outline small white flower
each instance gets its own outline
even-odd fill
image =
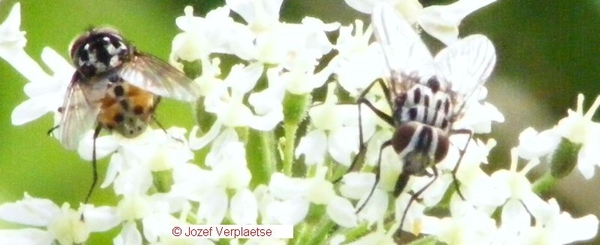
[[[308,212],[309,207],[311,203],[318,205],[327,205],[326,209],[329,216],[332,220],[340,225],[347,227],[352,227],[356,226],[356,216],[355,211],[351,204],[346,200],[336,195],[332,183],[324,179],[327,169],[326,167],[319,167],[315,176],[307,179],[301,178],[290,178],[280,173],[276,173],[271,176],[271,180],[269,184],[269,193],[274,199],[269,202],[265,215],[267,221],[262,223],[273,223],[294,225],[303,220]]]
[[[451,184],[450,188],[454,188],[454,180],[451,176],[451,171],[459,164],[456,175],[460,183],[459,187],[461,194],[463,194],[467,201],[478,207],[487,207],[491,206],[495,207],[502,204],[507,197],[500,192],[497,192],[495,184],[491,177],[481,169],[481,164],[486,164],[488,155],[492,148],[496,146],[496,141],[492,138],[485,143],[478,139],[477,140],[471,139],[467,147],[460,163],[457,162],[460,156],[457,148],[464,148],[466,135],[455,135],[450,138],[453,146],[445,160],[438,164],[440,169],[446,170],[444,174],[445,178],[440,178],[440,181],[448,181],[448,184]],[[444,192],[437,192],[437,198],[441,198]]]
[[[427,216],[423,216],[422,228],[421,232],[427,234],[435,235],[440,241],[449,244],[488,244],[492,243],[492,239],[497,231],[495,221],[486,213],[480,211],[467,202],[462,202],[456,195],[450,205],[451,217],[444,218],[440,219],[435,217]]]
[[[334,47],[338,51],[338,55],[329,62],[336,66],[334,73],[337,75],[337,79],[341,87],[347,91],[353,96],[358,96],[360,91],[367,87],[371,83],[380,77],[385,66],[384,59],[381,52],[381,49],[377,43],[368,44],[373,32],[371,25],[363,32],[363,22],[357,19],[354,25],[340,27],[338,38]],[[352,33],[354,30],[354,36]]]
[[[231,10],[227,7],[221,7],[211,11],[207,14],[205,18],[193,16],[193,7],[188,6],[184,9],[185,15],[176,19],[176,24],[184,32],[179,34],[173,39],[172,50],[170,57],[171,62],[178,62],[179,60],[190,61],[206,59],[211,53],[234,53],[238,54],[237,49],[240,49],[233,44],[251,44],[253,36],[249,29],[245,26],[235,22],[229,15]]]
[[[242,142],[240,142],[234,129],[228,128],[214,140],[211,150],[206,157],[205,164],[212,170],[203,170],[193,164],[179,170],[175,169],[174,176],[175,182],[173,188],[173,193],[200,204],[197,215],[197,222],[205,224],[220,224],[228,212],[234,223],[239,224],[256,224],[259,211],[259,201],[248,188],[252,175],[247,167],[246,156],[246,150]],[[236,193],[229,199],[228,194],[231,189]]]
[[[56,113],[63,102],[65,92],[74,71],[74,68],[63,58],[50,48],[47,47],[42,50],[42,59],[47,66],[53,71],[52,75],[46,73],[24,50],[26,40],[24,36],[25,32],[20,31],[20,3],[15,4],[5,22],[0,25],[0,58],[4,59],[25,77],[30,82],[25,85],[24,90],[29,99],[17,106],[12,113],[11,117],[13,125],[21,125],[37,119],[49,112],[55,112],[55,125],[60,119],[60,114]]]
[[[244,96],[253,89],[262,73],[263,67],[256,62],[248,66],[237,65],[233,66],[228,76],[223,82],[222,86],[217,87],[205,98],[205,105],[206,111],[217,114],[218,119],[224,126],[231,127],[248,126],[263,130],[271,130],[279,121],[283,119],[281,108],[274,109],[265,115],[254,115],[250,109],[243,102]]]
[[[570,214],[561,211],[556,200],[552,197],[548,202],[544,202],[538,207],[530,209],[536,221],[536,225],[531,229],[527,230],[522,234],[523,240],[523,244],[570,244],[579,241],[584,241],[595,237],[598,231],[599,223],[598,218],[594,215],[589,215],[579,218],[572,218]]]
[[[333,65],[329,65],[318,73],[314,73],[315,66],[307,66],[302,68],[298,68],[288,71],[280,70],[284,67],[272,68],[268,70],[268,77],[271,83],[277,83],[282,84],[282,86],[285,90],[279,90],[280,93],[287,91],[293,94],[300,95],[310,93],[315,89],[322,86],[327,80],[333,71]]]
[[[358,222],[358,219],[356,215],[354,215],[355,209],[351,202],[344,198],[336,196],[330,202],[326,209],[329,216],[332,220],[338,224],[343,227],[349,227],[349,228],[357,226]]]
[[[116,245],[130,245],[128,244],[135,245],[139,244],[141,245],[143,241],[141,235],[137,229],[135,223],[129,222],[123,226],[121,231],[118,236],[113,239],[113,243]]]
[[[21,125],[37,119],[49,112],[55,112],[55,124],[59,123],[61,115],[58,110],[63,104],[65,93],[70,80],[75,70],[69,63],[51,48],[44,48],[42,52],[42,59],[50,68],[53,72],[52,76],[47,74],[36,64],[31,70],[26,71],[31,76],[39,67],[39,72],[36,76],[45,79],[42,81],[31,80],[25,85],[24,90],[29,99],[17,106],[12,113],[12,123],[15,125]],[[61,134],[54,132],[55,136]]]
[[[283,0],[227,0],[226,3],[229,7],[243,18],[254,32],[259,33],[270,28],[273,28],[273,25],[279,24],[279,13]]]
[[[161,129],[148,129],[136,138],[127,138],[116,133],[96,138],[96,159],[100,159],[110,154],[114,153],[111,158],[105,179],[101,186],[105,187],[114,182],[115,193],[119,194],[144,193],[152,184],[152,172],[168,170],[178,165],[184,164],[193,158],[193,153],[188,148],[184,138],[185,130],[181,128],[173,128],[167,130],[167,134]],[[78,151],[80,156],[84,159],[90,161],[92,160],[93,143],[93,135],[90,130],[81,140]]]
[[[499,170],[493,173],[491,177],[497,188],[495,192],[498,196],[508,198],[502,209],[502,225],[501,229],[508,233],[517,234],[530,226],[530,217],[528,209],[535,208],[542,199],[532,191],[531,184],[527,178],[526,175],[530,170],[539,164],[538,158],[531,159],[524,168],[517,172],[518,158],[517,148],[511,149],[511,157],[512,155],[510,170]]]
[[[346,0],[346,3],[353,8],[364,13],[371,13],[375,5],[384,2],[390,3],[406,20],[410,25],[417,24],[427,33],[441,41],[447,45],[458,39],[458,27],[463,19],[469,14],[496,1],[494,0],[459,0],[451,4],[442,6],[438,5],[433,5],[425,8],[420,4],[418,0]]]
[[[140,239],[138,228],[135,223],[140,221],[144,240],[150,242],[156,242],[160,236],[168,235],[173,226],[178,223],[177,219],[170,214],[181,210],[181,205],[173,205],[173,196],[158,193],[151,196],[140,194],[131,194],[122,198],[117,205],[115,217],[122,223],[122,228],[121,232],[114,240],[124,239],[128,240],[132,239],[136,241]]]
[[[375,189],[371,197],[367,201],[367,198],[373,186],[375,179],[373,173],[362,173],[352,172],[345,175],[342,180],[342,184],[339,189],[342,196],[346,197],[350,199],[359,200],[356,204],[356,209],[357,209],[364,204],[364,206],[358,214],[359,220],[366,221],[370,225],[383,220],[384,214],[388,207],[388,197],[387,193],[379,188]]]
[[[351,162],[351,155],[358,152],[358,131],[357,118],[358,114],[356,105],[337,105],[337,98],[335,94],[335,83],[328,84],[328,92],[326,100],[323,104],[314,106],[309,110],[309,115],[314,129],[309,131],[306,136],[301,139],[295,153],[297,158],[301,155],[305,155],[305,163],[309,165],[322,164],[325,158],[327,153],[338,163],[348,166]],[[364,132],[367,138],[371,136],[372,132]]]
[[[581,148],[578,154],[578,162],[577,167],[586,179],[591,179],[594,175],[594,166],[600,166],[600,150],[600,137],[596,137],[600,134],[600,124],[592,121],[593,116],[600,106],[600,96],[598,96],[588,111],[584,113],[583,105],[584,99],[583,94],[578,94],[577,107],[575,111],[571,110],[567,111],[569,116],[559,121],[557,129],[561,136],[576,144],[581,144]]]
[[[78,210],[71,209],[69,204],[65,203],[60,207],[48,200],[44,199],[34,198],[25,193],[23,200],[12,203],[7,203],[0,205],[0,219],[12,222],[31,226],[40,227],[33,229],[29,228],[18,230],[6,230],[0,233],[0,238],[3,242],[11,244],[21,242],[32,244],[50,244],[56,241],[62,244],[84,243],[88,239],[91,232],[101,232],[109,230],[118,224],[118,220],[114,219],[114,209],[106,207],[95,208],[91,206],[83,206]],[[42,227],[46,229],[39,229]]]
[[[237,46],[245,48],[246,50],[241,49],[238,56],[247,60],[257,60],[262,63],[269,64],[280,64],[288,70],[293,70],[297,69],[305,71],[313,69],[317,65],[317,60],[323,55],[330,52],[332,46],[326,37],[325,32],[336,30],[340,24],[335,23],[329,24],[325,24],[318,19],[307,17],[303,19],[302,24],[289,24],[279,22],[279,10],[283,1],[247,0],[228,0],[227,5],[234,11],[243,17],[254,36],[250,43],[238,44]],[[248,40],[242,39],[236,42],[245,42]]]
[[[215,141],[214,149],[207,155],[205,164],[213,169],[213,174],[217,180],[215,184],[216,186],[220,186],[226,188],[238,189],[247,187],[250,181],[251,176],[249,170],[247,169],[246,154],[246,150],[244,147],[243,143],[236,139],[234,140],[223,140],[222,143],[218,141]],[[233,134],[232,129],[228,134]]]
[[[423,9],[419,15],[418,24],[426,32],[441,41],[447,45],[457,40],[459,32],[458,27],[463,19],[468,15],[475,11],[488,5],[496,1],[497,0],[459,0],[451,4],[443,6],[438,6],[434,5]]]
[[[478,102],[473,101],[468,101],[467,109],[462,117],[451,126],[455,129],[471,129],[475,133],[491,133],[491,126],[492,122],[496,122],[500,123],[504,122],[504,115],[493,105],[487,102],[482,104]],[[483,99],[483,96],[476,99]],[[470,102],[475,102],[473,103],[469,103]]]
[[[523,158],[526,159],[540,158],[541,157],[549,154],[554,151],[560,142],[561,138],[560,134],[556,130],[552,129],[543,131],[539,133],[533,128],[529,127],[522,132],[519,136],[519,140],[518,155]]]
[[[258,206],[257,201],[255,197],[252,192],[248,189],[240,189],[231,199],[230,210],[231,214],[231,218],[235,224],[243,225],[248,224],[256,224],[258,216]]]
[[[190,147],[193,149],[200,149],[213,140],[219,135],[223,127],[230,128],[245,126],[264,131],[272,130],[277,124],[283,120],[283,109],[277,92],[272,92],[269,90],[278,88],[270,87],[260,93],[261,96],[256,96],[250,95],[250,102],[258,107],[257,114],[253,113],[251,109],[244,103],[244,97],[253,89],[262,73],[263,67],[257,63],[253,63],[247,66],[239,65],[232,67],[231,71],[227,78],[219,84],[215,85],[211,93],[207,95],[204,102],[206,111],[217,115],[217,119],[209,131],[203,136],[199,138],[195,137],[199,127],[194,127],[190,134]],[[270,107],[265,105],[270,103]]]
[[[412,195],[407,193],[401,193],[396,200],[394,208],[395,212],[395,219],[398,224],[394,226],[394,229],[399,226],[402,219],[404,218],[404,222],[402,225],[402,230],[410,232],[416,235],[420,234],[424,215],[424,213],[426,206],[416,201],[412,202],[408,207]],[[404,217],[404,213],[405,211],[407,216]]]
[[[29,81],[36,81],[36,82],[49,80],[49,78],[43,70],[24,50],[27,41],[25,38],[25,32],[20,30],[21,19],[20,8],[20,3],[16,3],[11,10],[6,19],[0,26],[0,58],[4,59],[10,64]]]

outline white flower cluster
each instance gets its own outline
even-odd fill
[[[195,16],[190,5],[175,22],[182,32],[174,37],[169,63],[179,68],[190,66],[201,71],[194,81],[202,88],[201,113],[215,117],[211,125],[200,125],[210,129],[204,132],[196,125],[186,138],[186,129],[172,128],[165,131],[150,129],[132,140],[115,133],[99,137],[96,143],[97,158],[111,157],[102,189],[111,186],[120,202],[111,206],[96,207],[91,204],[81,204],[76,210],[66,203],[60,207],[49,200],[31,197],[26,192],[23,200],[0,205],[0,219],[33,227],[0,231],[0,240],[13,244],[86,243],[91,233],[120,229],[120,233],[112,240],[116,244],[174,244],[171,227],[184,224],[283,224],[296,226],[294,241],[298,244],[306,243],[395,244],[393,237],[411,197],[429,183],[432,177],[412,177],[398,199],[391,195],[402,167],[401,161],[390,146],[383,151],[381,163],[381,181],[370,199],[366,199],[375,180],[373,170],[378,161],[381,144],[392,137],[393,130],[366,107],[362,108],[362,128],[359,127],[358,107],[351,101],[344,103],[343,94],[354,98],[381,75],[386,63],[377,42],[371,42],[373,29],[359,20],[347,27],[306,16],[301,23],[283,23],[278,14],[284,0],[227,0],[225,6],[212,10],[205,17]],[[553,129],[539,134],[530,128],[520,136],[520,145],[512,151],[511,168],[488,175],[479,167],[487,162],[487,154],[497,144],[492,138],[486,142],[457,135],[450,137],[452,147],[446,158],[436,166],[441,175],[410,205],[402,230],[415,234],[428,234],[447,244],[564,244],[595,237],[599,221],[593,214],[577,219],[560,210],[555,199],[545,201],[535,192],[525,174],[556,149],[562,137],[581,146],[577,166],[587,178],[592,178],[594,165],[600,165],[597,154],[599,126],[590,119],[600,104],[600,96],[589,111],[584,115],[580,96],[577,109]],[[26,39],[20,28],[20,5],[16,4],[5,22],[0,25],[0,55],[29,81],[23,89],[30,98],[15,108],[12,115],[13,125],[20,125],[34,120],[49,112],[54,113],[57,125],[66,89],[75,69],[51,48],[44,48],[42,59],[54,73],[48,75],[24,50]],[[387,1],[413,26],[448,44],[458,40],[458,25],[466,15],[494,1],[459,0],[449,5],[424,7],[416,0],[346,0],[347,4],[360,12],[371,13],[376,4]],[[482,103],[471,107],[455,126],[470,128],[476,133],[490,133],[492,121],[503,122],[503,115],[490,103]],[[347,173],[339,184],[331,182],[345,171],[359,152],[359,128],[363,133],[366,149],[362,171]],[[79,144],[78,154],[85,160],[92,160],[92,128]],[[374,89],[367,96],[378,109],[390,114],[390,108],[381,90]],[[470,140],[456,174],[464,200],[455,192],[452,175],[466,141]],[[250,240],[232,241],[247,244],[284,244],[292,241],[280,240]],[[451,215],[441,218],[426,211],[444,205]],[[214,239],[184,240],[191,244],[214,244]],[[207,152],[203,162],[195,162],[194,150]],[[516,171],[519,157],[530,161],[521,171]],[[222,57],[236,57],[238,64],[224,64]],[[314,94],[316,90],[327,90],[323,100]],[[337,31],[337,39],[333,44],[327,36]],[[245,23],[234,22],[233,14],[239,15]],[[493,217],[498,209],[501,216]]]

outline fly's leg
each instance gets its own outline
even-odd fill
[[[383,150],[387,147],[391,145],[392,145],[392,141],[388,140],[381,145],[379,154],[379,158],[376,166],[375,181],[367,197],[362,205],[357,209],[356,213],[360,212],[366,205],[367,203],[370,199],[373,194],[376,187],[380,179],[381,171],[381,167],[380,169],[382,154]]]
[[[433,179],[426,185],[418,191],[412,195],[403,213],[400,223],[400,225],[394,234],[394,238],[397,239],[400,237],[404,222],[409,209],[413,202],[417,200],[422,193],[429,187],[433,184],[438,177],[438,173],[437,169],[434,164],[434,166],[432,166],[433,174]],[[407,182],[410,175],[406,173],[406,177],[402,172],[398,181],[402,181],[400,180],[405,179],[404,182]],[[396,194],[396,191],[393,193]],[[400,192],[398,192],[399,196]],[[398,188],[398,183],[397,186]]]
[[[160,102],[162,97],[158,96],[156,96],[156,101],[150,111],[150,116],[152,121],[167,135],[169,135],[166,129],[165,128],[159,121],[154,114],[155,110]],[[183,140],[171,136],[171,138],[181,143],[183,143]]]
[[[89,199],[91,196],[96,184],[97,184],[98,177],[97,164],[96,143],[97,139],[102,128],[102,126],[98,125],[95,129],[93,136],[93,144],[92,159],[93,177],[92,184],[85,199],[84,203],[88,203]]]
[[[150,116],[152,121],[166,134],[168,134],[166,130],[162,124],[158,121],[154,114],[157,107],[160,102],[162,97],[158,96],[156,96],[155,99],[156,101],[150,110]]]
[[[94,131],[93,138],[92,161],[93,175],[92,183],[87,194],[85,199],[84,200],[84,204],[87,204],[97,183],[98,177],[97,165],[96,146],[96,142],[100,132],[102,128],[102,125],[97,125]],[[80,217],[80,218],[83,222],[84,219],[84,214],[82,213]]]
[[[450,134],[467,134],[468,136],[467,142],[466,142],[464,147],[463,148],[459,148],[459,158],[452,172],[453,182],[456,190],[458,194],[463,201],[467,201],[466,200],[464,196],[461,192],[459,186],[458,179],[457,181],[456,175],[458,168],[464,156],[466,150],[472,138],[473,134],[472,130],[466,129],[458,129],[456,130],[452,130],[451,129]]]
[[[60,125],[60,124],[53,127],[47,131],[47,135],[52,136],[53,131],[60,127]],[[56,110],[60,113],[63,113],[64,112],[64,108],[62,107],[60,107]]]
[[[357,102],[359,117],[358,124],[359,122],[359,151],[354,158],[351,164],[344,175],[348,173],[353,170],[357,163],[360,155],[364,154],[366,148],[364,144],[364,139],[362,127],[362,113],[361,104],[365,104],[370,109],[379,117],[383,120],[387,122],[388,124],[393,125],[393,118],[375,107],[372,103],[365,98],[366,95],[372,88],[378,82],[386,94],[386,98],[390,99],[389,90],[385,85],[382,80],[377,80],[370,84],[358,97]],[[342,179],[343,175],[337,179],[332,182],[337,183]]]
[[[47,131],[47,135],[49,136],[53,136],[53,131],[59,128],[60,126],[61,125],[57,125],[53,127]]]
[[[151,119],[164,133],[168,135],[168,133],[162,124],[159,122],[154,114],[151,114]]]

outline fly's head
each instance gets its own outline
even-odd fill
[[[118,67],[128,60],[131,49],[117,32],[113,30],[104,28],[100,28],[89,31],[83,34],[76,39],[71,48],[70,53],[72,61],[77,71],[83,78],[88,79],[94,76],[108,72]]]

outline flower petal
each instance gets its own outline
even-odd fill
[[[458,34],[458,26],[464,17],[473,12],[495,1],[496,0],[461,0],[449,5],[443,6],[430,6],[422,10],[418,20],[419,25],[429,34],[448,45],[457,40]]]
[[[96,160],[101,159],[112,153],[116,151],[119,146],[119,140],[111,134],[106,136],[101,136],[96,139]],[[79,143],[78,152],[81,158],[88,161],[92,161],[94,148],[93,145],[94,141],[93,136],[93,129],[89,129],[84,135]]]
[[[26,229],[12,230],[0,230],[0,241],[5,244],[12,244],[31,245],[48,244],[52,244],[55,240],[53,235],[46,231],[41,230],[32,228],[24,228]]]
[[[296,158],[299,158],[303,153],[305,156],[305,163],[308,165],[321,164],[323,163],[327,147],[327,138],[324,131],[320,130],[315,130],[308,133],[303,137],[301,138],[300,142],[297,147],[295,153]]]
[[[276,198],[284,200],[304,196],[308,190],[309,186],[305,179],[296,178],[292,178],[288,177],[281,173],[274,173],[271,177],[269,185],[269,192]]]
[[[232,197],[231,202],[230,213],[231,217],[235,224],[242,225],[255,224],[258,216],[258,206],[257,201],[255,197],[252,192],[248,189],[241,189]]]
[[[286,225],[296,225],[304,219],[308,213],[309,207],[309,202],[301,198],[296,198],[288,200],[282,202],[276,201],[271,203],[268,208],[268,216],[274,217],[279,224]]]
[[[205,195],[198,211],[198,216],[202,218],[206,221],[206,224],[220,224],[225,217],[228,206],[228,202],[227,195],[223,189],[215,189]]]
[[[11,117],[11,121],[13,125],[22,125],[29,122],[33,121],[39,118],[49,112],[48,103],[48,98],[52,98],[50,94],[45,94],[47,95],[31,98],[18,105],[13,111]]]
[[[335,161],[345,166],[349,166],[351,163],[351,155],[358,152],[359,144],[359,137],[357,133],[357,127],[341,127],[329,133],[330,134],[328,140],[328,149],[329,153]]]
[[[127,222],[123,227],[120,234],[112,240],[115,245],[133,245],[142,244],[142,239],[141,235],[133,222]]]
[[[339,225],[343,227],[348,228],[356,227],[358,224],[356,212],[351,202],[344,198],[336,196],[332,198],[332,199],[326,207],[327,213],[331,219]]]
[[[58,206],[49,200],[31,197],[25,192],[23,200],[12,203],[7,203],[0,205],[0,219],[12,222],[34,226],[47,226],[53,217],[60,214],[61,210]]]
[[[102,232],[107,231],[115,227],[121,222],[120,218],[116,215],[116,211],[114,207],[105,206],[99,207],[91,207],[91,205],[86,205],[83,213],[83,217],[85,217],[85,222],[91,232]]]

